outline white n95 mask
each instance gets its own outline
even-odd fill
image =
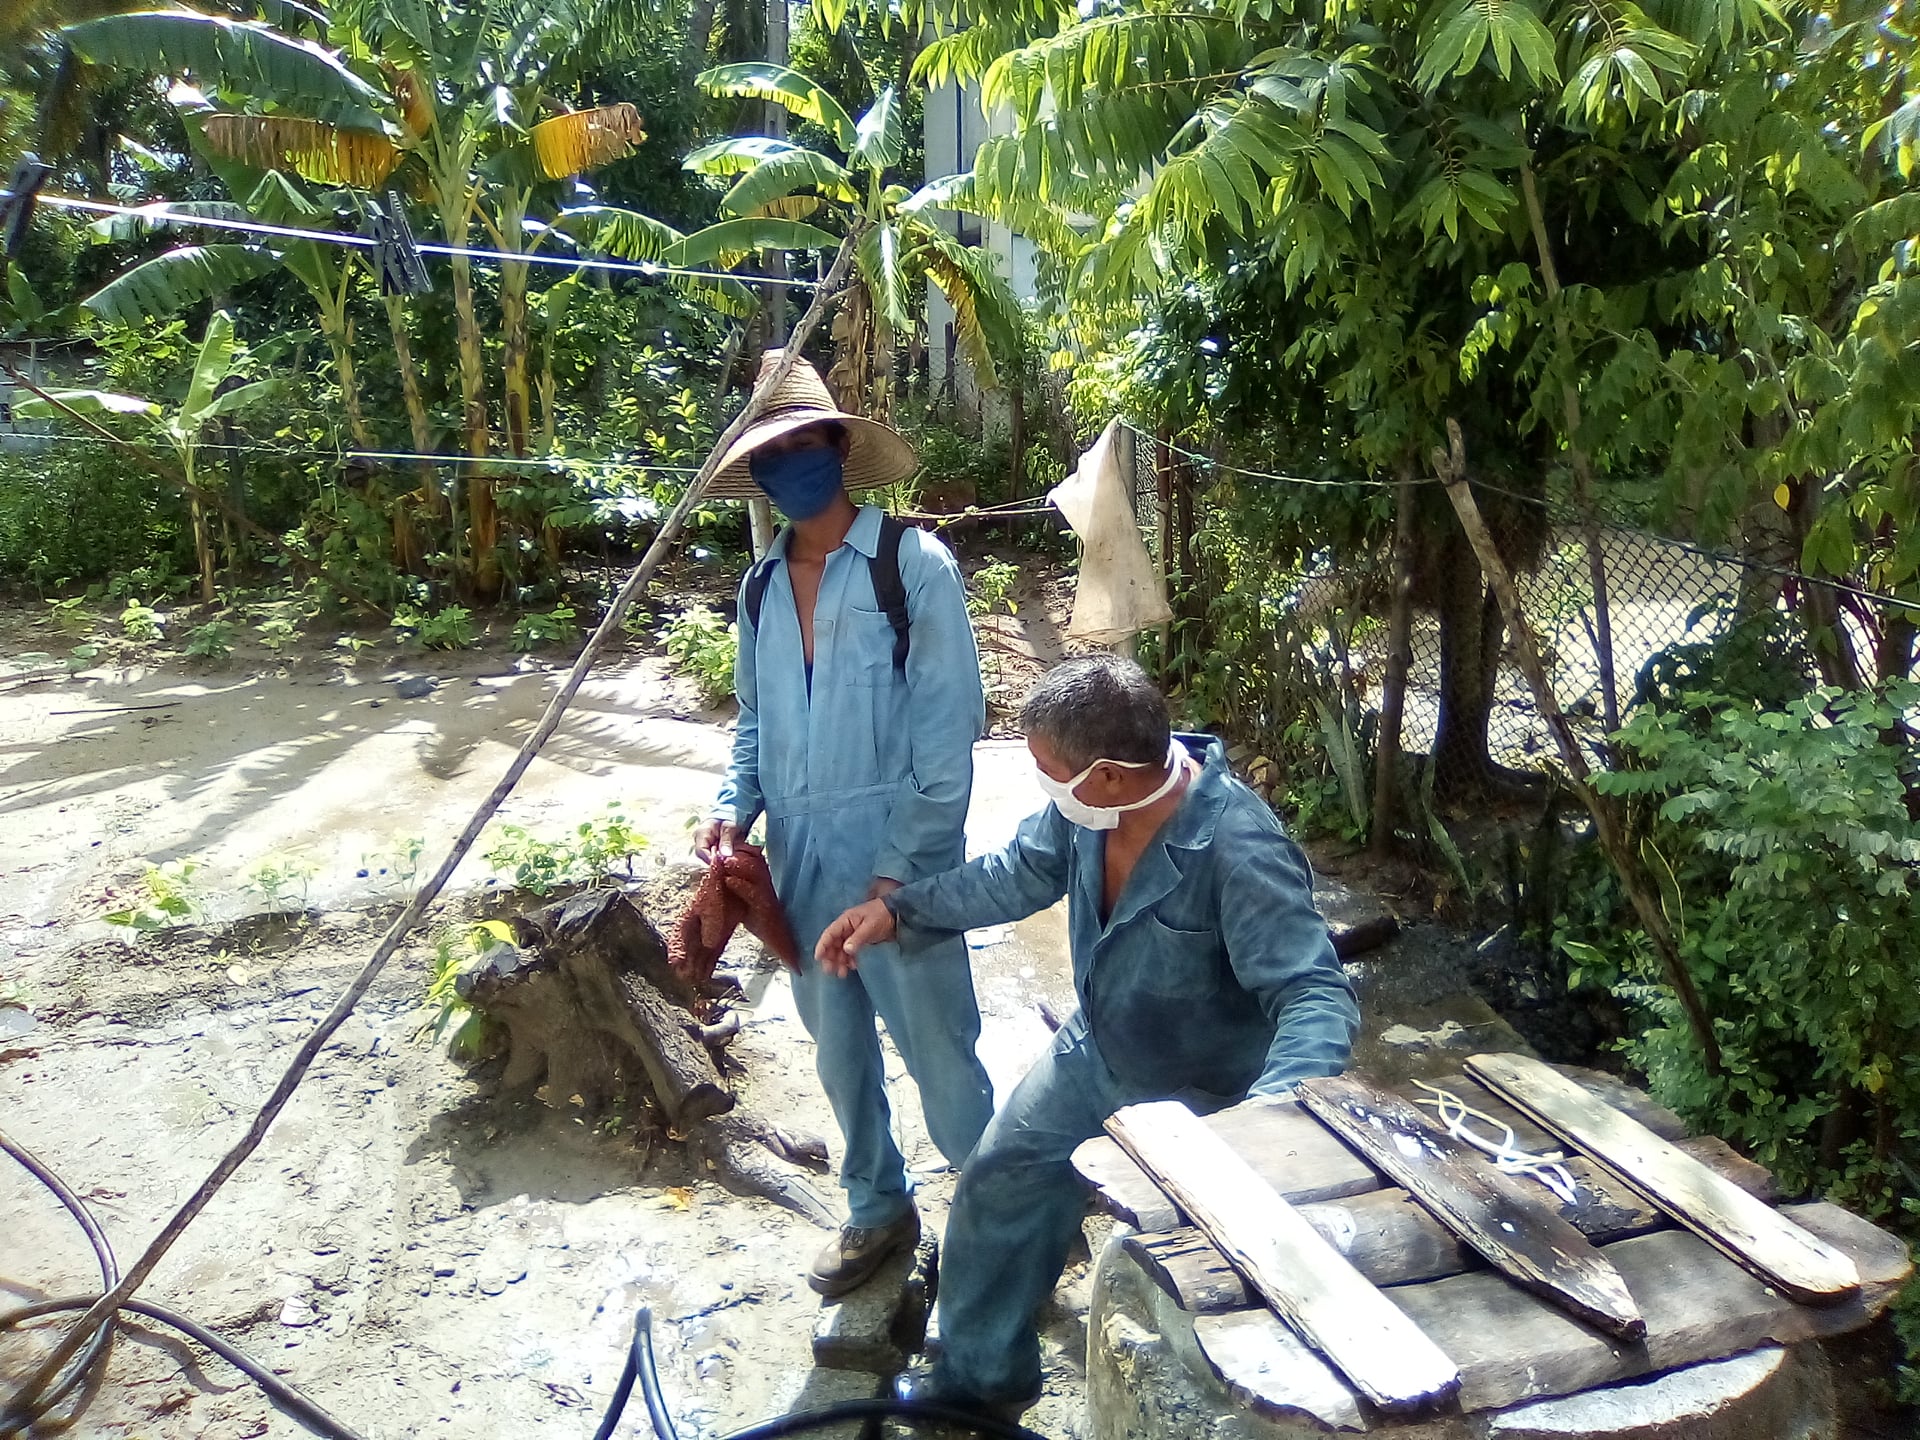
[[[1054,779],[1036,766],[1036,777],[1041,788],[1069,822],[1096,831],[1108,831],[1116,828],[1123,813],[1144,809],[1164,798],[1178,783],[1185,769],[1186,752],[1177,739],[1170,739],[1168,753],[1162,762],[1167,772],[1166,779],[1154,792],[1140,800],[1122,806],[1098,807],[1083,803],[1073,792],[1099,764],[1110,764],[1129,769],[1150,769],[1153,762],[1123,762],[1099,759],[1091,763],[1071,779],[1064,781]]]

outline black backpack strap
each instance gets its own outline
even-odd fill
[[[770,553],[753,566],[746,579],[743,596],[743,607],[751,626],[757,631],[765,596],[777,559]]]
[[[893,662],[897,674],[904,678],[910,645],[910,619],[905,588],[900,567],[900,546],[908,528],[901,520],[889,515],[882,515],[876,553],[868,560],[876,602],[886,615],[894,633]]]

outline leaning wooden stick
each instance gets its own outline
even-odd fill
[[[1543,1199],[1521,1188],[1521,1182],[1492,1170],[1478,1152],[1436,1127],[1407,1101],[1349,1076],[1304,1081],[1298,1091],[1305,1106],[1368,1161],[1406,1189],[1421,1206],[1509,1278],[1622,1340],[1637,1340],[1646,1333],[1646,1321],[1618,1271],[1592,1243]]]
[[[1591,785],[1591,768],[1549,684],[1534,633],[1523,612],[1511,575],[1493,542],[1465,476],[1464,444],[1457,421],[1447,420],[1451,452],[1434,451],[1433,462],[1501,610],[1538,711],[1553,738],[1573,788],[1593,818],[1600,843],[1614,867],[1680,1001],[1710,1072],[1720,1073],[1723,1061],[1709,1016],[1681,956],[1656,891],[1628,841],[1617,808]]]
[[[1802,1303],[1829,1304],[1853,1297],[1862,1288],[1858,1269],[1849,1257],[1820,1239],[1546,1065],[1524,1056],[1487,1054],[1468,1059],[1468,1070],[1544,1127],[1574,1145],[1621,1182],[1742,1265]]]
[[[334,1006],[304,1041],[248,1129],[130,1267],[119,1282],[85,1312],[8,1402],[0,1426],[27,1412],[86,1341],[134,1293],[226,1181],[255,1150],[325,1044],[356,1007],[403,939],[417,924],[558,725],[598,656],[619,630],[626,613],[676,541],[688,518],[704,495],[728,447],[757,419],[767,399],[785,381],[802,349],[845,281],[864,226],[855,226],[795,328],[780,360],[763,376],[740,413],[725,430],[710,455],[611,604],[540,719],[494,787],[460,832],[444,859],[383,936],[376,949]]]
[[[1461,1380],[1456,1365],[1400,1310],[1365,1278],[1242,1158],[1180,1102],[1164,1101],[1124,1107],[1105,1123],[1112,1136],[1168,1193],[1263,1296],[1277,1315],[1337,1367],[1368,1400],[1388,1412],[1416,1411],[1444,1401],[1458,1390]]]

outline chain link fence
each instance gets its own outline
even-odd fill
[[[1414,481],[1411,553],[1395,561],[1392,485],[1343,485],[1346,510],[1373,501],[1374,522],[1343,539],[1301,543],[1291,556],[1265,559],[1243,516],[1331,488],[1336,483],[1256,472],[1135,432],[1135,514],[1167,582],[1177,619],[1153,652],[1169,685],[1188,699],[1191,721],[1219,725],[1251,755],[1285,750],[1289,723],[1324,758],[1349,792],[1360,788],[1387,704],[1394,596],[1407,591],[1408,660],[1398,746],[1422,788],[1455,800],[1483,795],[1507,772],[1541,773],[1561,765],[1508,629],[1438,483]],[[1725,640],[1739,617],[1824,628],[1822,644],[1844,674],[1874,678],[1890,626],[1920,618],[1920,607],[1857,587],[1837,584],[1624,522],[1584,524],[1570,503],[1475,486],[1494,544],[1506,560],[1556,701],[1595,766],[1607,764],[1605,737],[1632,713],[1650,679]],[[1770,665],[1801,668],[1808,684],[1827,678],[1805,643],[1769,652]],[[1273,632],[1250,646],[1223,621],[1255,615]],[[1249,695],[1251,669],[1270,669]],[[1350,794],[1357,823],[1365,806]]]

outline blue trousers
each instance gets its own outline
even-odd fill
[[[959,1180],[944,1237],[938,1291],[942,1352],[933,1379],[941,1390],[991,1400],[1023,1399],[1037,1391],[1041,1380],[1040,1350],[1033,1316],[1054,1290],[1086,1211],[1087,1190],[1069,1161],[1076,1146],[1102,1132],[1106,1118],[1126,1105],[1163,1097],[1137,1093],[1114,1077],[1076,1016],[1058,1033],[1052,1050],[1029,1071],[993,1119]],[[1230,1098],[1183,1091],[1180,1097],[1199,1112],[1231,1103]]]
[[[803,956],[803,970],[793,981],[798,1012],[816,1044],[817,1073],[844,1139],[839,1180],[848,1197],[849,1224],[872,1229],[898,1219],[909,1207],[905,1162],[893,1138],[876,1014],[882,1019],[918,1088],[929,1135],[950,1163],[960,1167],[974,1151],[993,1111],[991,1083],[976,1053],[980,1022],[966,945],[957,937],[903,959],[894,944],[871,946],[860,954],[857,971],[841,979],[823,972],[812,956],[818,937],[840,910],[801,903],[788,906]]]

